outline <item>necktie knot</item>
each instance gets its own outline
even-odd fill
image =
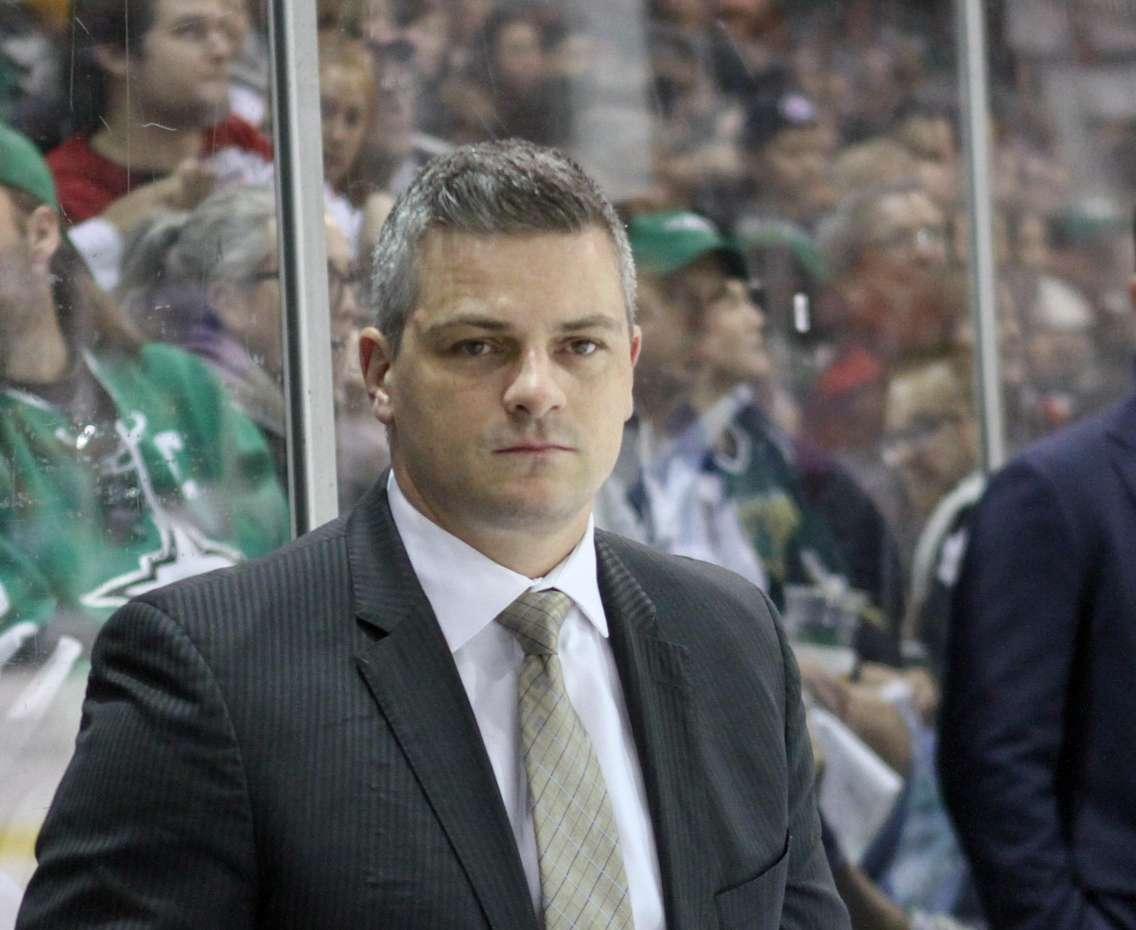
[[[514,634],[526,655],[556,655],[559,635],[564,620],[572,607],[572,600],[561,591],[550,589],[539,591],[528,590],[511,604],[495,619]]]

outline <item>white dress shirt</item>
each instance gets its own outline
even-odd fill
[[[563,623],[558,650],[569,698],[592,742],[606,785],[618,830],[636,930],[661,930],[665,927],[659,865],[642,776],[622,690],[608,638],[608,627],[598,587],[593,521],[572,553],[543,578],[531,579],[497,563],[430,521],[412,506],[400,490],[392,470],[387,484],[392,515],[413,567],[450,648],[480,730],[512,828],[537,914],[541,912],[539,865],[526,772],[521,751],[518,714],[518,678],[525,653],[509,631],[492,621],[525,590],[556,588],[571,598],[574,606]]]

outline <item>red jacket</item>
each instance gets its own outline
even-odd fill
[[[163,177],[164,173],[141,171],[128,171],[126,167],[108,159],[94,150],[87,135],[75,135],[50,152],[46,159],[53,173],[61,209],[69,221],[77,223],[101,214],[111,203],[137,187]],[[254,127],[237,116],[230,117],[204,132],[201,155],[206,157],[226,148],[235,148],[255,153],[270,161],[273,155],[271,142]]]

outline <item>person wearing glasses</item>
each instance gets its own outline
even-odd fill
[[[160,213],[138,228],[127,244],[119,294],[132,318],[147,336],[178,345],[202,357],[224,383],[238,405],[261,427],[277,456],[282,476],[285,472],[285,426],[281,324],[281,298],[273,190],[265,187],[236,187],[214,193],[192,211]],[[329,300],[333,321],[357,316],[357,272],[347,240],[329,216],[325,224],[328,261]],[[336,382],[347,377],[346,362],[341,360]],[[349,331],[337,326],[337,340],[349,340]]]

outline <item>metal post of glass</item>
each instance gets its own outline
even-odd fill
[[[277,180],[277,220],[281,278],[289,491],[293,532],[298,535],[336,516],[338,512],[336,454],[326,250],[324,235],[324,194],[319,95],[316,3],[271,0],[269,28],[273,81],[273,117]]]
[[[975,335],[977,394],[981,428],[983,467],[988,471],[996,469],[1004,462],[1006,453],[999,351],[999,325],[997,303],[997,273],[993,234],[993,198],[991,180],[986,30],[981,0],[957,0],[956,11],[958,27],[959,68],[963,114],[963,146],[970,186],[969,235],[970,249],[970,299]]]

